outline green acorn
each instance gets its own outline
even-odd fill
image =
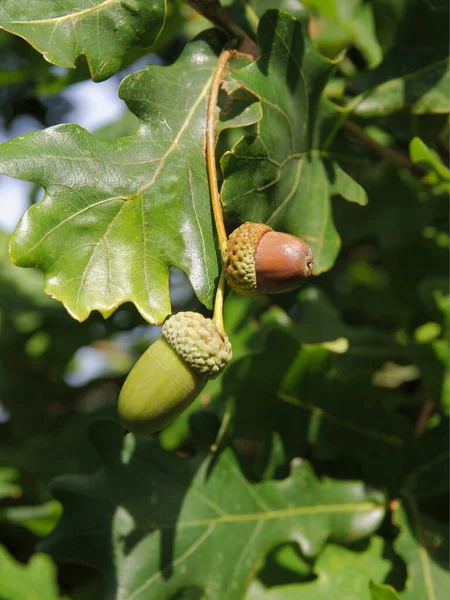
[[[262,223],[246,222],[231,233],[226,247],[222,255],[223,268],[228,285],[241,295],[255,297],[267,294],[283,293],[295,289],[309,277],[313,271],[314,261],[311,249],[306,242],[290,234],[275,231],[270,227]]]
[[[162,337],[152,344],[137,362],[129,374],[120,393],[118,405],[118,412],[120,420],[126,429],[135,433],[151,434],[161,429],[178,417],[200,393],[208,381],[221,373],[232,357],[231,346],[225,333],[219,330],[213,321],[198,313],[189,311],[172,315],[162,326]]]

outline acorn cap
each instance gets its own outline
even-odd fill
[[[222,255],[222,261],[226,279],[229,286],[241,295],[255,297],[262,294],[257,288],[257,281],[255,263],[255,257],[257,248],[262,237],[267,233],[273,231],[272,228],[262,223],[256,223],[246,222],[232,232],[228,239],[228,243]]]
[[[186,311],[173,315],[167,319],[162,328],[162,334],[169,344],[185,362],[190,367],[198,374],[211,378],[218,376],[226,366],[232,357],[231,345],[225,332],[219,330],[213,321],[196,312]]]

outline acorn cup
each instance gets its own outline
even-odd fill
[[[162,337],[152,344],[137,362],[129,374],[120,392],[118,404],[118,413],[120,421],[127,430],[135,433],[150,434],[162,429],[180,415],[195,399],[210,379],[218,376],[232,358],[231,346],[225,333],[219,330],[213,321],[198,313],[188,311],[172,315],[162,326]]]
[[[240,295],[256,297],[266,294],[274,294],[288,292],[300,286],[312,273],[314,265],[314,261],[311,249],[306,242],[290,234],[275,231],[270,227],[262,223],[256,223],[246,222],[231,233],[227,245],[222,255],[222,262],[225,275],[228,285]]]

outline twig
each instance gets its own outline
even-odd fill
[[[251,55],[256,58],[259,53],[257,45],[251,39],[242,28],[230,20],[226,12],[218,0],[186,0],[184,1],[215,25],[222,29],[231,37],[242,41],[242,45],[240,51]]]
[[[380,157],[397,166],[408,169],[416,175],[421,177],[427,173],[420,165],[414,163],[405,155],[397,150],[388,147],[380,143],[367,134],[361,127],[351,120],[347,119],[343,124],[343,129],[345,130],[351,135],[375,151]]]
[[[429,397],[427,397],[421,409],[416,421],[415,428],[415,435],[420,436],[425,430],[428,424],[428,422],[435,409],[435,402]]]
[[[213,453],[217,453],[221,447],[223,443],[226,432],[231,419],[231,412],[229,406],[227,406],[225,413],[222,419],[221,424],[214,443],[212,444],[210,448]]]
[[[225,49],[220,55],[213,76],[208,101],[206,131],[206,157],[211,199],[214,217],[219,243],[221,254],[227,245],[227,236],[224,223],[221,201],[218,186],[215,152],[215,140],[216,110],[219,90],[227,63],[231,56],[231,51]]]

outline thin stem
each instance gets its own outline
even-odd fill
[[[221,424],[214,443],[210,447],[211,452],[218,453],[224,445],[224,443],[228,433],[228,428],[231,422],[235,412],[234,401],[233,399],[228,399],[226,405],[225,412],[222,419]]]
[[[213,76],[208,101],[206,131],[206,157],[211,199],[214,217],[219,243],[221,254],[227,245],[227,236],[224,224],[222,206],[218,186],[215,152],[216,109],[218,100],[219,89],[222,82],[225,69],[232,53],[228,50],[224,50],[220,55]]]
[[[343,129],[347,131],[348,133],[372,149],[382,158],[396,166],[408,169],[416,175],[423,176],[426,172],[421,166],[414,163],[405,155],[397,150],[392,149],[380,143],[367,134],[361,127],[351,120],[347,119],[343,124]]]
[[[241,51],[253,55],[255,58],[258,54],[258,49],[255,43],[249,37],[244,30],[240,28],[237,24],[230,20],[226,12],[218,0],[186,0],[184,1],[215,25],[222,29],[231,37],[242,41]]]
[[[218,329],[220,331],[224,331],[223,312],[223,307],[226,281],[225,280],[224,272],[222,271],[216,293],[215,300],[213,317],[213,321]]]
[[[211,452],[216,453],[218,452],[222,445],[224,440],[224,437],[231,419],[231,414],[228,408],[227,409],[222,420],[219,430],[217,434],[215,442],[210,447]]]
[[[434,401],[429,397],[427,397],[419,413],[415,426],[415,435],[419,436],[424,433],[427,427],[430,418],[433,414],[435,410],[436,406]]]

